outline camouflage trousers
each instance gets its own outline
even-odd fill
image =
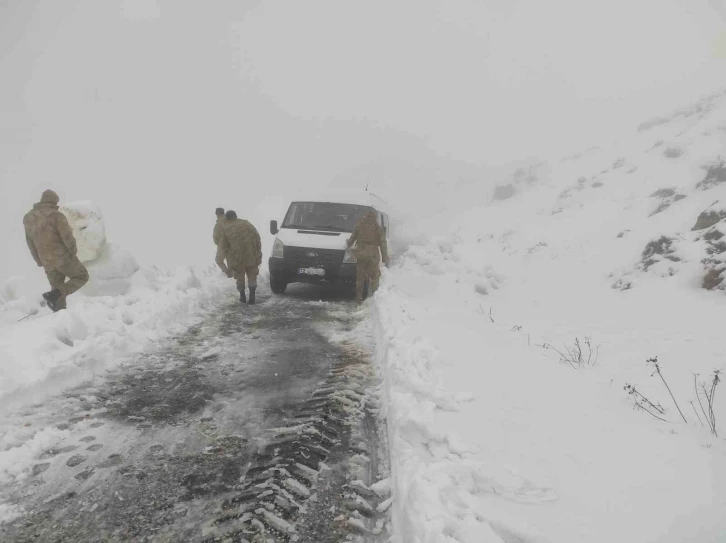
[[[259,274],[259,266],[253,266],[251,267],[232,269],[234,279],[236,280],[238,292],[243,292],[245,289],[245,275],[247,279],[247,283],[250,288],[257,288],[257,278]]]
[[[77,291],[87,283],[89,279],[89,273],[85,267],[77,257],[65,260],[62,265],[52,269],[45,269],[48,280],[52,289],[58,289],[62,295],[56,303],[56,307],[60,309],[66,309],[66,298]]]
[[[381,274],[380,269],[380,258],[362,257],[359,256],[357,260],[356,281],[356,301],[363,301],[363,294],[365,282],[369,281],[368,293],[370,297],[378,288]]]

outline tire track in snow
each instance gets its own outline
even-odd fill
[[[341,347],[330,344],[315,331],[315,325],[331,319],[324,306],[307,303],[299,297],[263,298],[255,308],[233,304],[163,347],[123,364],[104,377],[18,415],[18,424],[32,419],[35,427],[51,426],[63,434],[56,445],[47,448],[15,485],[0,489],[0,496],[24,509],[25,515],[0,527],[2,541],[317,541],[380,541],[385,532],[386,515],[377,511],[383,499],[368,488],[382,472],[374,406],[368,392],[373,374],[366,354],[350,345]]]

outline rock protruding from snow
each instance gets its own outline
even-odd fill
[[[648,215],[651,217],[668,209],[671,205],[688,197],[685,194],[679,193],[677,189],[670,187],[668,188],[661,188],[651,194],[651,198],[657,198],[659,202],[656,208]]]
[[[703,230],[715,225],[723,219],[726,218],[726,210],[721,209],[717,211],[713,210],[709,211],[705,211],[700,214],[692,230],[693,231],[698,231]]]
[[[80,201],[63,204],[59,210],[66,216],[71,227],[78,247],[78,258],[85,263],[92,262],[100,257],[106,244],[105,224],[100,209],[90,201]]]
[[[641,262],[637,265],[647,272],[650,267],[666,259],[672,262],[677,262],[681,260],[679,257],[675,256],[675,251],[673,247],[674,238],[666,236],[660,236],[659,238],[648,242],[641,255]]]
[[[708,190],[718,186],[726,182],[726,164],[720,157],[719,160],[710,164],[703,166],[702,169],[706,171],[706,175],[696,186],[697,189],[702,190]]]
[[[544,162],[534,162],[522,166],[516,169],[508,183],[496,185],[492,197],[494,201],[508,200],[518,194],[522,190],[533,187],[538,181],[543,173]]]

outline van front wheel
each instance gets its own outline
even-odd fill
[[[287,286],[286,282],[282,281],[271,274],[270,277],[270,285],[271,289],[274,294],[284,294]]]

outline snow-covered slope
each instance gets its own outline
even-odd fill
[[[693,387],[712,386],[715,372],[725,369],[724,317],[726,301],[719,282],[726,243],[719,241],[726,231],[726,169],[720,157],[726,143],[726,94],[717,94],[667,116],[643,123],[632,136],[613,146],[591,149],[556,162],[534,164],[517,172],[493,190],[481,189],[478,207],[462,208],[452,223],[432,231],[425,243],[411,246],[387,274],[375,307],[392,453],[395,526],[401,542],[500,542],[525,541],[580,542],[723,541],[726,536],[726,442],[709,431],[708,400]],[[714,415],[717,431],[726,436],[726,406],[716,385]],[[568,362],[578,343],[584,355]]]

